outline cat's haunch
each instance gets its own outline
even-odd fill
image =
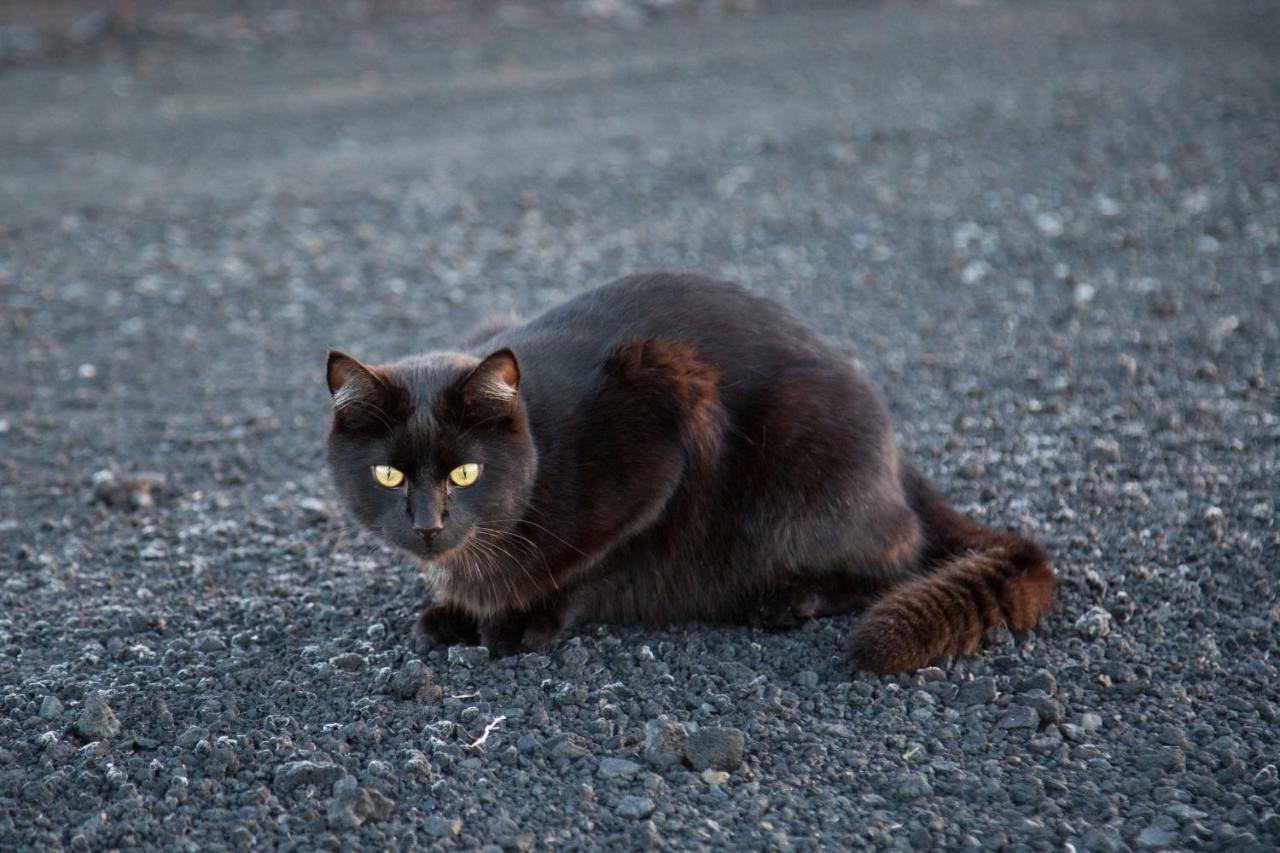
[[[886,409],[868,382],[845,357],[777,304],[735,285],[694,276],[659,274],[624,278],[570,300],[525,323],[492,327],[465,352],[432,353],[377,367],[331,351],[326,369],[334,413],[327,451],[335,483],[349,512],[368,529],[422,562],[438,599],[420,615],[417,631],[439,643],[482,643],[501,655],[545,646],[574,622],[707,620],[788,628],[812,617],[868,608],[854,631],[850,655],[857,666],[882,674],[919,668],[946,654],[968,654],[1001,622],[1016,631],[1032,627],[1051,600],[1055,576],[1042,549],[1027,539],[986,528],[949,507],[918,472],[899,459]]]

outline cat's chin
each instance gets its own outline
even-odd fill
[[[447,572],[452,570],[458,564],[467,544],[471,538],[469,533],[457,543],[442,551],[407,550],[410,556],[425,568]]]

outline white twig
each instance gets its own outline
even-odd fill
[[[465,747],[469,749],[483,749],[484,746],[491,732],[508,718],[504,715],[500,715],[486,725],[480,737]]]

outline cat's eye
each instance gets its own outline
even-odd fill
[[[465,463],[450,471],[448,476],[451,482],[455,485],[464,487],[472,484],[478,479],[481,469],[479,464],[475,463]]]
[[[378,465],[373,467],[373,475],[377,483],[386,488],[397,488],[404,482],[405,476],[401,471],[393,467],[386,465]]]

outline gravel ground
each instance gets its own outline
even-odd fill
[[[1086,2],[868,4],[704,19],[660,18],[637,30],[562,25],[484,30],[392,55],[294,48],[34,63],[0,74],[0,324],[8,360],[0,388],[0,849],[351,847],[792,848],[1274,849],[1280,842],[1276,473],[1280,456],[1280,68],[1274,3]],[[851,673],[842,650],[856,617],[821,620],[791,634],[687,625],[668,629],[586,626],[547,653],[492,661],[474,649],[414,650],[407,631],[426,592],[410,567],[335,516],[320,454],[328,404],[321,369],[326,344],[378,358],[441,346],[493,311],[531,312],[619,274],[654,268],[701,269],[770,292],[856,351],[896,412],[905,448],[960,505],[993,523],[1026,529],[1053,550],[1062,580],[1057,607],[1035,634],[994,637],[981,655],[894,679]]]

